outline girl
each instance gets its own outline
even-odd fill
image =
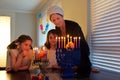
[[[57,68],[55,69],[60,68],[57,63],[56,54],[56,37],[58,37],[57,33],[55,29],[53,29],[49,31],[47,35],[47,39],[45,45],[45,46],[47,49],[47,58],[49,61],[49,63],[48,68],[53,69]],[[46,74],[49,78],[49,80],[62,80],[62,78],[61,78],[59,73],[57,72],[50,73],[52,72],[49,73],[49,72]]]
[[[33,52],[31,48],[33,47],[31,47],[32,43],[32,40],[30,36],[26,35],[22,35],[18,37],[19,38],[14,41],[9,45],[8,44],[7,50],[8,48],[7,57],[7,65],[6,70],[7,72],[12,71],[27,70],[29,69],[31,62],[32,56],[32,52]]]
[[[49,67],[53,68],[57,68],[58,66],[56,56],[56,37],[58,36],[56,31],[57,30],[53,29],[49,31],[47,35],[47,39],[45,45],[47,49],[47,58],[49,61]]]

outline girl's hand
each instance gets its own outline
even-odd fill
[[[27,56],[29,52],[30,51],[25,50],[23,51],[19,54],[23,57]]]
[[[8,72],[12,70],[12,68],[11,67],[7,67],[6,70]]]
[[[61,68],[57,65],[52,65],[52,68]]]

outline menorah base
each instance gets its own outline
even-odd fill
[[[67,69],[66,67],[61,75],[62,78],[74,78],[76,76],[71,67],[68,67]]]
[[[73,49],[66,49],[68,50],[64,49],[57,49],[56,53],[56,57],[58,62],[58,65],[63,68],[64,68],[64,70],[62,74],[61,75],[62,78],[74,78],[78,75],[74,73],[76,72],[73,71],[73,67],[78,66],[80,62],[81,53],[80,52],[80,48],[75,48]]]

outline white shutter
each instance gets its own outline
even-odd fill
[[[118,72],[120,72],[120,0],[90,0],[90,1],[88,0],[88,25],[89,39],[90,40],[89,43],[91,51],[91,59],[93,67],[97,67],[106,69],[111,70]]]

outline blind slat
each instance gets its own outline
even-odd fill
[[[88,23],[89,29],[87,29],[92,31],[88,31],[89,39],[89,43],[91,55],[91,59],[93,66],[102,68],[115,71],[118,72],[120,72],[120,41],[120,0],[113,0],[115,1],[107,0],[90,0],[90,6],[89,4],[88,8],[90,12],[88,12]]]

